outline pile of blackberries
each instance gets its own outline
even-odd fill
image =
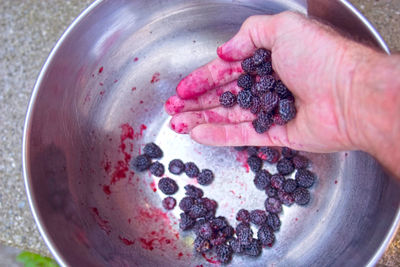
[[[271,52],[261,48],[256,50],[253,56],[242,61],[242,69],[246,72],[238,77],[237,84],[242,90],[236,95],[229,91],[224,92],[219,99],[222,106],[229,108],[237,104],[243,109],[247,109],[258,116],[252,123],[256,132],[261,134],[267,131],[273,124],[280,125],[284,125],[295,117],[296,113],[293,94],[288,89],[279,79],[278,81],[272,76],[273,70],[271,60]]]

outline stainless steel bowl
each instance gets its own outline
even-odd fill
[[[211,255],[197,255],[192,251],[193,234],[178,231],[178,208],[167,214],[161,207],[162,194],[155,187],[156,180],[147,174],[134,174],[128,168],[129,159],[138,154],[144,143],[153,141],[159,144],[166,154],[161,161],[166,165],[173,157],[196,161],[200,167],[209,167],[215,171],[216,181],[206,189],[206,195],[219,201],[218,214],[227,216],[234,225],[234,213],[240,208],[262,208],[265,195],[252,186],[252,175],[242,167],[240,156],[230,148],[205,147],[192,142],[189,137],[176,134],[168,128],[168,117],[163,110],[163,102],[172,94],[179,80],[195,68],[214,58],[216,47],[231,37],[248,16],[256,14],[271,14],[290,9],[305,13],[331,23],[354,37],[370,43],[387,52],[387,48],[380,36],[358,11],[345,1],[323,0],[256,0],[252,1],[204,0],[135,1],[110,0],[95,2],[69,27],[52,52],[42,70],[33,92],[26,119],[23,152],[25,182],[32,211],[41,233],[54,256],[61,265],[80,266],[208,266],[215,260]],[[277,240],[273,248],[264,249],[262,256],[254,259],[235,256],[231,266],[353,266],[372,265],[378,261],[395,232],[399,219],[399,186],[387,175],[373,158],[362,152],[345,152],[332,154],[308,154],[314,163],[313,170],[320,176],[312,191],[313,197],[308,207],[294,207],[283,210],[281,230],[277,234]],[[184,177],[178,177],[180,189],[177,198],[182,198],[184,184],[192,181]]]

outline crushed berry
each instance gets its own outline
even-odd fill
[[[248,58],[247,58],[242,61],[241,65],[243,70],[248,73],[252,73],[252,72],[256,71],[256,67],[255,65],[252,57]]]
[[[252,147],[248,147],[247,150],[248,156],[250,156],[257,155],[258,153],[259,147],[255,146],[250,146]]]
[[[163,178],[162,178],[159,180],[158,187],[164,194],[169,195],[175,194],[178,190],[178,186],[176,182],[172,179],[167,177]]]
[[[254,180],[254,183],[257,189],[261,190],[265,190],[267,186],[269,186],[271,178],[271,175],[267,170],[263,169],[256,173]]]
[[[267,217],[267,213],[263,210],[254,210],[250,212],[250,219],[251,223],[252,223],[259,226],[265,223],[266,223]]]
[[[282,158],[282,159],[278,161],[277,166],[276,166],[279,173],[283,175],[287,175],[292,173],[294,171],[294,167],[293,163],[290,159],[284,158]]]
[[[236,228],[236,234],[239,241],[242,245],[250,245],[253,239],[253,232],[248,224],[241,222],[243,223],[239,223]]]
[[[264,62],[269,61],[271,58],[271,52],[265,49],[261,48],[260,48],[256,50],[253,55],[253,60],[254,64],[258,66]]]
[[[285,193],[290,193],[294,192],[294,191],[297,187],[297,182],[295,180],[291,179],[287,179],[283,184],[283,191],[287,192]]]
[[[250,90],[252,86],[254,81],[253,80],[252,76],[249,74],[241,74],[238,79],[237,81],[237,85],[242,88],[246,90]]]
[[[275,174],[271,176],[271,181],[270,179],[271,185],[272,187],[278,190],[281,190],[285,181],[285,177],[283,175],[279,174]]]
[[[265,190],[268,197],[276,197],[277,195],[277,190],[271,186],[268,186]]]
[[[179,175],[180,174],[185,170],[185,166],[183,162],[179,159],[173,159],[169,164],[169,168],[168,166],[169,171],[173,174]]]
[[[245,245],[244,250],[244,254],[249,256],[256,257],[260,255],[262,251],[262,246],[261,242],[257,239],[253,239],[248,245]]]
[[[135,171],[142,172],[149,169],[149,168],[151,164],[151,160],[148,156],[143,154],[144,155],[139,155],[135,158],[132,160],[131,165]]]
[[[282,151],[281,149],[282,155],[283,157],[289,159],[291,159],[298,154],[298,151],[291,149],[287,147],[282,147]]]
[[[293,101],[292,101],[288,99],[281,99],[283,100],[279,101],[279,113],[282,119],[286,122],[288,122],[294,118],[297,112],[294,104]]]
[[[198,229],[198,235],[203,238],[206,239],[211,239],[213,236],[213,230],[209,222],[204,222]]]
[[[254,114],[258,114],[259,110],[260,112],[261,106],[261,102],[259,97],[257,96],[253,96],[252,101],[252,103],[250,108],[250,112]]]
[[[281,222],[278,215],[274,213],[269,213],[267,217],[267,225],[274,231],[278,231],[280,229],[281,223]]]
[[[194,225],[195,224],[195,220],[193,219],[188,215],[184,213],[181,213],[180,216],[180,221],[179,225],[180,229],[185,230],[191,229]]]
[[[221,105],[227,108],[232,107],[236,104],[236,99],[237,101],[236,95],[229,91],[225,91],[220,97],[219,100]]]
[[[183,197],[179,203],[179,206],[182,211],[187,212],[189,211],[194,204],[195,203],[195,199],[191,197]]]
[[[191,162],[187,162],[185,165],[185,173],[188,177],[193,178],[198,177],[199,173],[200,172],[198,167],[197,167],[195,163]]]
[[[265,246],[270,245],[272,245],[275,239],[275,236],[272,229],[268,226],[266,225],[262,225],[264,226],[261,226],[257,233],[258,240],[260,240],[261,244]]]
[[[308,167],[309,165],[309,160],[305,157],[301,155],[296,155],[292,160],[294,165],[296,169],[304,169]]]
[[[165,170],[164,169],[164,165],[157,161],[156,161],[151,164],[149,169],[151,174],[155,176],[159,177],[163,176]]]
[[[309,203],[310,199],[310,194],[308,190],[302,187],[298,187],[293,193],[293,196],[296,203],[296,204],[301,205],[305,205]]]
[[[196,199],[203,197],[204,194],[202,190],[201,189],[196,187],[192,185],[187,185],[183,188],[186,190],[186,195],[192,197]]]
[[[276,163],[279,159],[280,155],[278,150],[274,148],[270,147],[261,147],[259,150],[258,155],[261,159],[270,163]]]
[[[292,94],[288,89],[282,82],[283,81],[277,81],[275,87],[275,91],[278,95],[280,99],[286,99],[291,96],[292,96]]]
[[[247,159],[247,163],[252,171],[256,173],[259,172],[262,167],[262,160],[257,156],[251,156]]]
[[[216,252],[218,261],[222,263],[227,263],[231,260],[233,251],[231,247],[232,246],[230,246],[226,244],[223,244],[216,247]]]
[[[167,210],[172,210],[176,206],[176,202],[175,198],[171,197],[168,197],[164,198],[162,202],[162,206]]]
[[[278,191],[278,197],[282,204],[286,205],[287,206],[291,206],[294,202],[294,198],[292,194],[290,193],[288,193],[284,191]]]
[[[147,143],[143,149],[144,153],[145,154],[149,157],[155,159],[161,158],[163,155],[163,153],[161,149],[154,143]]]
[[[210,243],[210,241],[203,238],[199,236],[197,236],[194,242],[194,247],[196,251],[200,253],[204,253],[211,250],[212,246]]]
[[[236,220],[243,222],[249,223],[250,221],[250,212],[248,210],[244,209],[240,209],[237,213],[236,216]]]
[[[265,204],[266,211],[273,213],[280,213],[282,210],[281,202],[277,198],[271,197],[270,197],[266,199]]]
[[[304,169],[300,169],[296,172],[295,179],[296,181],[298,186],[302,187],[307,188],[311,187],[314,183],[315,179],[315,174],[308,170]]]
[[[198,183],[201,185],[207,185],[211,184],[214,178],[214,175],[212,171],[208,169],[203,169],[197,178]]]
[[[269,113],[273,111],[278,105],[279,101],[279,99],[278,95],[274,92],[268,92],[261,98],[261,102],[262,108],[265,112]]]
[[[233,252],[239,254],[243,252],[244,248],[244,247],[239,241],[237,238],[234,238],[230,240],[230,244],[232,248]]]
[[[258,66],[257,65],[256,71],[258,75],[262,77],[264,76],[271,75],[273,72],[273,70],[271,62],[266,62],[262,64]]]
[[[261,134],[265,132],[269,129],[272,124],[272,122],[271,115],[267,113],[263,112],[259,112],[257,117],[252,123],[254,128],[257,133]]]
[[[251,107],[252,103],[252,99],[253,97],[250,91],[246,90],[243,90],[239,92],[237,97],[237,101],[240,107],[244,109],[248,109]]]

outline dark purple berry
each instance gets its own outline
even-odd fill
[[[289,122],[291,120],[296,116],[296,111],[297,113],[295,106],[293,102],[287,99],[283,99],[279,101],[279,113],[281,117],[285,122]]]
[[[308,170],[304,169],[300,169],[296,171],[295,179],[296,181],[298,186],[302,187],[307,188],[311,187],[314,183],[315,179],[315,174]]]
[[[290,96],[292,96],[292,94],[288,89],[282,82],[283,81],[277,81],[275,87],[275,91],[278,95],[280,99],[286,99]]]
[[[215,211],[217,207],[217,202],[214,200],[204,197],[205,198],[200,198],[196,200],[196,204],[197,203],[204,205],[208,211]]]
[[[208,169],[203,169],[197,178],[198,183],[201,185],[207,185],[211,184],[214,178],[214,175],[212,171]]]
[[[294,198],[292,194],[290,193],[288,193],[284,191],[278,191],[278,197],[282,204],[286,205],[287,206],[291,206],[294,202]]]
[[[206,222],[200,226],[197,230],[198,235],[203,238],[206,239],[211,239],[213,235],[213,230],[209,222]]]
[[[151,160],[148,156],[143,154],[144,155],[139,155],[135,158],[132,160],[131,164],[134,170],[140,172],[144,172],[142,171],[148,170],[151,164]]]
[[[300,187],[293,192],[293,196],[296,203],[300,205],[305,205],[309,203],[310,199],[310,194],[308,190],[304,188]]]
[[[225,264],[226,263],[227,263],[231,260],[233,251],[232,252],[232,248],[229,245],[225,244],[223,244],[216,247],[216,252],[218,261]]]
[[[239,223],[237,227],[236,228],[236,232],[237,238],[242,245],[249,245],[253,239],[253,232],[248,224],[244,223]]]
[[[297,182],[295,180],[291,179],[287,179],[283,184],[283,191],[287,192],[285,193],[290,193],[294,192],[294,191],[297,187]]]
[[[180,221],[179,225],[180,229],[185,230],[187,230],[193,227],[195,223],[195,220],[193,219],[188,215],[184,213],[181,213],[180,216]]]
[[[268,186],[265,190],[268,197],[275,197],[277,196],[277,192],[278,192],[276,189],[271,186]]]
[[[233,148],[237,151],[243,151],[247,149],[247,146],[237,146]]]
[[[253,80],[252,76],[249,74],[242,74],[238,77],[237,84],[238,86],[246,90],[250,90],[252,86],[254,81]]]
[[[282,159],[278,161],[277,166],[276,166],[279,173],[283,175],[287,175],[292,173],[295,169],[294,168],[293,162],[289,159],[283,158]]]
[[[265,49],[261,48],[258,48],[254,53],[252,58],[255,65],[259,65],[263,63],[264,62],[269,61],[271,58],[271,52]]]
[[[279,159],[280,155],[278,150],[274,148],[270,147],[261,147],[259,150],[258,155],[261,159],[270,163],[276,163]]]
[[[243,70],[247,73],[251,73],[255,71],[256,71],[256,67],[255,65],[252,57],[248,58],[247,58],[242,61],[241,65]]]
[[[258,66],[257,65],[256,71],[259,76],[263,77],[269,75],[271,75],[273,72],[273,70],[271,62],[266,62],[262,64]]]
[[[169,171],[173,174],[179,175],[180,174],[185,170],[185,166],[183,162],[179,159],[173,159],[169,164],[169,168],[168,166]]]
[[[261,242],[257,239],[253,239],[248,245],[245,245],[244,250],[244,254],[249,256],[256,257],[260,255],[262,251],[262,246]]]
[[[267,170],[263,169],[256,174],[254,179],[254,183],[257,189],[261,190],[265,190],[267,186],[269,186],[271,178],[271,175]]]
[[[266,94],[261,97],[261,107],[265,112],[269,113],[273,111],[278,105],[279,101],[279,99],[278,95],[274,92],[267,92]]]
[[[199,204],[194,204],[190,209],[188,212],[188,215],[193,218],[195,219],[200,218],[206,216],[206,215],[208,211],[204,206],[205,205]]]
[[[272,122],[271,115],[265,112],[259,112],[258,116],[257,117],[252,123],[254,128],[257,133],[261,134],[265,132],[269,129],[272,124]]]
[[[219,217],[211,219],[210,221],[211,227],[215,230],[221,230],[227,226],[228,226],[228,224],[225,218],[226,217],[220,216]]]
[[[186,190],[186,195],[192,197],[196,199],[203,197],[204,194],[202,190],[201,189],[196,187],[192,185],[187,185],[183,188]]]
[[[211,244],[214,246],[219,246],[227,242],[225,241],[227,240],[220,231],[218,231],[216,236],[212,239],[211,240]]]
[[[268,92],[270,92],[274,90],[275,86],[275,82],[276,82],[274,77],[270,75],[266,76],[264,76],[260,78],[260,80],[257,84],[257,89],[258,93],[260,96]],[[279,101],[279,98],[278,99]]]
[[[195,163],[191,162],[187,162],[185,165],[185,173],[188,177],[193,178],[194,178],[198,176],[200,171],[199,170]]]
[[[250,146],[252,147],[248,147],[247,150],[248,156],[250,156],[257,155],[258,153],[258,151],[259,147],[255,146]]]
[[[294,165],[296,169],[304,169],[308,167],[309,165],[309,160],[305,157],[301,155],[296,155],[292,160]]]
[[[253,97],[259,97],[260,95],[258,91],[258,82],[254,83],[250,90],[250,93],[251,91]]]
[[[221,230],[222,235],[226,238],[227,238],[227,239],[232,237],[234,235],[235,231],[233,227],[229,225],[225,227]]]
[[[266,199],[265,204],[266,211],[273,213],[280,213],[282,210],[281,202],[277,198],[271,197],[270,197]]]
[[[263,164],[261,159],[257,156],[251,156],[247,159],[247,163],[252,171],[255,173],[259,172],[261,169]]]
[[[269,226],[265,225],[264,225],[258,230],[257,235],[259,241],[260,239],[261,244],[265,246],[269,245],[270,246],[272,245],[275,239],[275,237],[273,231]]]
[[[176,182],[172,179],[167,177],[163,178],[162,178],[159,180],[158,187],[164,194],[169,195],[175,194],[178,190],[178,186]]]
[[[207,220],[203,218],[201,218],[197,220],[194,225],[193,230],[196,236],[199,236],[199,230],[202,225],[207,222]]]
[[[252,223],[259,226],[265,223],[266,223],[267,217],[267,213],[263,210],[254,210],[250,212],[250,219],[251,223]]]
[[[278,231],[280,229],[281,223],[281,222],[278,215],[274,213],[269,213],[267,217],[267,225],[274,231]]]
[[[282,148],[281,152],[283,157],[289,159],[291,159],[298,154],[298,151],[291,149],[287,147],[282,147]]]
[[[281,114],[274,114],[272,119],[274,124],[276,125],[280,125],[281,126],[286,124],[286,123],[282,118],[280,115]]]
[[[189,211],[194,204],[195,203],[195,199],[191,197],[183,197],[179,203],[179,206],[182,211],[187,212]]]
[[[232,238],[234,239],[230,240],[230,244],[232,248],[233,252],[239,254],[243,252],[244,248],[244,247],[239,241],[237,238]]]
[[[176,207],[176,202],[175,198],[171,197],[167,197],[163,199],[162,204],[162,205],[165,209],[170,210],[174,209],[175,205]]]
[[[209,241],[199,236],[197,236],[194,242],[194,246],[195,250],[199,253],[204,253],[208,251],[212,248],[212,246]]]
[[[219,99],[221,105],[227,108],[232,107],[236,104],[236,95],[229,91],[227,91],[222,94],[221,95]]]
[[[271,178],[270,182],[272,187],[278,190],[281,190],[285,181],[285,177],[283,175],[279,174],[275,174],[271,176]]]
[[[236,216],[236,220],[243,222],[249,223],[250,221],[250,214],[248,210],[244,209],[240,209],[237,213]]]
[[[254,97],[253,95],[252,103],[250,108],[250,112],[253,114],[258,114],[259,110],[260,112],[261,106],[261,102],[259,97]]]
[[[165,170],[164,169],[164,165],[157,161],[151,164],[149,169],[151,174],[155,176],[160,177],[163,175]]]
[[[161,158],[163,155],[163,153],[161,149],[154,143],[147,143],[143,149],[144,153],[145,154],[151,158]]]
[[[251,107],[252,103],[252,99],[253,97],[250,91],[246,90],[243,90],[239,92],[237,97],[237,101],[240,107],[244,109],[248,109]]]

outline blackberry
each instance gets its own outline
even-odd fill
[[[293,192],[293,196],[296,203],[297,204],[301,205],[305,205],[309,203],[310,199],[310,194],[308,190],[304,188],[300,187]]]
[[[236,220],[243,222],[249,223],[250,221],[250,214],[248,210],[244,209],[240,209],[237,213],[236,216]]]
[[[274,92],[268,92],[263,96],[261,98],[261,107],[265,112],[270,113],[277,107],[279,103],[279,99],[278,95]]]
[[[247,146],[237,146],[233,148],[237,151],[243,151],[247,149]]]
[[[259,112],[258,116],[257,117],[252,123],[254,128],[257,133],[261,134],[265,132],[269,129],[272,124],[272,120],[270,115],[267,113],[263,112]]]
[[[281,223],[281,222],[278,215],[274,213],[269,213],[267,217],[267,225],[274,231],[278,231],[280,229]]]
[[[298,151],[291,149],[287,147],[282,147],[282,148],[281,152],[283,157],[289,159],[291,159],[298,154]]]
[[[278,172],[283,175],[287,175],[292,173],[294,170],[294,166],[291,160],[289,159],[284,158],[280,160],[279,160],[276,167],[277,167]]]
[[[188,215],[184,213],[181,213],[180,216],[180,221],[179,225],[180,229],[185,230],[191,229],[194,225],[195,224],[195,220],[193,219]]]
[[[302,187],[307,188],[311,187],[314,183],[315,179],[315,174],[308,170],[304,169],[300,169],[296,171],[295,179],[296,181],[298,186]]]
[[[180,174],[185,170],[185,166],[183,162],[179,159],[175,159],[170,162],[168,167],[169,171],[173,174],[179,175]]]
[[[221,232],[217,232],[217,234],[214,238],[210,240],[212,245],[215,246],[219,246],[226,243],[226,239]]]
[[[258,83],[257,90],[259,94],[260,95],[261,95],[274,90],[275,86],[275,80],[273,76],[267,75],[269,76],[265,76],[261,77],[259,82]]]
[[[164,165],[157,161],[151,164],[149,169],[151,174],[155,176],[160,177],[163,175],[165,170],[164,169]]]
[[[291,96],[292,96],[292,94],[288,89],[282,82],[283,81],[277,81],[275,87],[275,91],[278,95],[280,99],[286,99]]]
[[[250,90],[253,84],[253,79],[251,75],[249,74],[242,74],[238,77],[237,84],[238,86],[246,90]]]
[[[269,197],[276,197],[277,195],[277,190],[271,186],[269,186],[264,190],[266,191],[266,195]]]
[[[244,247],[239,241],[237,238],[232,238],[234,239],[230,240],[229,244],[231,245],[233,252],[239,254],[243,252],[244,248]]]
[[[198,167],[197,167],[195,163],[191,162],[187,162],[185,165],[185,173],[188,177],[193,178],[198,177],[199,173],[200,172]]]
[[[266,224],[267,217],[267,213],[263,210],[254,210],[250,212],[250,219],[251,223],[252,223],[259,226],[264,224],[265,222]]]
[[[145,154],[151,158],[155,159],[160,158],[163,156],[163,153],[161,149],[154,143],[147,143],[143,149],[144,153]]]
[[[221,233],[224,237],[228,239],[229,238],[230,238],[234,235],[235,231],[233,227],[229,225],[225,227],[221,230]]]
[[[242,245],[248,245],[252,242],[253,238],[253,232],[248,224],[242,223],[240,223],[236,228],[236,234],[239,241]]]
[[[226,227],[228,226],[228,224],[225,218],[226,217],[220,216],[219,217],[211,219],[210,221],[211,227],[215,230],[221,230]]]
[[[176,207],[176,202],[175,198],[171,197],[167,197],[163,199],[162,204],[162,205],[165,209],[170,210],[174,209],[175,205]]]
[[[252,103],[252,99],[253,97],[250,91],[246,90],[243,90],[238,93],[237,101],[240,107],[244,109],[248,109],[251,107]]]
[[[237,99],[236,95],[229,91],[227,91],[220,95],[219,101],[221,105],[227,108],[232,107],[236,104]]]
[[[281,190],[283,187],[283,183],[284,185],[285,180],[284,176],[279,174],[275,174],[271,176],[271,178],[270,182],[272,187],[278,190]]]
[[[261,244],[265,246],[270,245],[274,242],[275,238],[273,231],[269,226],[265,225],[264,225],[258,230],[257,235],[259,241],[260,239]]]
[[[259,97],[260,95],[258,91],[258,85],[259,87],[258,83],[259,84],[257,81],[256,83],[254,83],[250,90],[250,91],[254,98],[255,97]]]
[[[187,185],[183,188],[186,190],[186,195],[192,197],[196,199],[203,197],[204,194],[202,190],[201,189],[196,187],[192,185]]]
[[[208,169],[203,169],[197,178],[198,183],[201,185],[207,185],[211,184],[214,178],[214,175],[212,171]]]
[[[309,165],[309,160],[305,157],[301,155],[296,155],[292,160],[294,165],[296,169],[304,169],[308,167]]]
[[[288,193],[284,191],[278,191],[278,197],[282,204],[286,205],[287,206],[291,206],[294,202],[294,198],[292,194],[290,193]]]
[[[262,64],[258,66],[257,65],[256,71],[259,76],[263,77],[269,75],[271,75],[273,72],[273,70],[271,62],[266,62]]]
[[[261,102],[259,97],[255,96],[253,96],[252,101],[252,103],[250,108],[250,112],[253,114],[258,114],[259,110],[260,112],[261,106]]]
[[[213,230],[209,222],[205,222],[198,228],[197,232],[199,236],[205,239],[206,239],[210,240],[213,236]]]
[[[247,163],[252,171],[255,173],[259,172],[262,167],[262,160],[257,156],[253,156],[255,155],[251,156],[247,159]]]
[[[297,113],[295,106],[293,102],[287,99],[281,99],[283,100],[279,101],[279,113],[281,117],[285,122],[289,122],[291,120],[296,116],[296,111]]]
[[[244,254],[249,256],[256,257],[260,255],[262,251],[262,246],[261,242],[257,239],[253,239],[250,243],[251,244],[245,245],[244,250]]]
[[[188,215],[193,218],[195,219],[200,218],[206,216],[206,215],[208,211],[205,207],[204,205],[200,204],[193,204],[188,212]]]
[[[131,164],[134,170],[139,171],[137,172],[142,172],[149,169],[149,168],[151,164],[151,160],[148,156],[143,154],[144,155],[139,155],[135,158],[132,160]]]
[[[232,246],[230,246],[226,244],[222,244],[222,245],[216,247],[216,252],[218,261],[222,263],[227,263],[231,260],[233,251],[231,247]]]
[[[212,246],[209,241],[199,236],[197,236],[194,242],[194,246],[195,250],[199,253],[204,253],[211,250]]]
[[[247,148],[247,152],[248,156],[250,156],[257,155],[258,153],[259,147],[255,146],[252,146]]]
[[[280,213],[282,210],[281,202],[277,198],[271,197],[270,197],[266,199],[265,204],[266,211],[270,212],[271,213]]]
[[[262,159],[270,163],[276,163],[279,159],[280,155],[278,150],[274,148],[270,147],[262,147],[259,149],[258,156]]]
[[[297,182],[295,180],[291,179],[287,179],[283,184],[283,191],[287,192],[285,193],[290,193],[294,192],[294,191],[297,187]]]
[[[158,187],[164,194],[169,195],[175,194],[178,190],[178,186],[176,182],[172,179],[167,177],[163,178],[162,178],[159,180]]]
[[[191,197],[183,197],[179,203],[179,206],[182,211],[187,212],[189,211],[194,204],[195,203],[195,199]]]
[[[207,220],[209,220],[215,217],[215,215],[216,211],[214,210],[207,210],[207,212],[205,216],[203,217]]]
[[[195,201],[198,203],[204,205],[207,210],[210,211],[214,211],[215,213],[217,206],[217,202],[214,200],[207,198],[203,197],[205,198],[200,198]]]
[[[281,126],[286,124],[286,123],[282,118],[280,115],[281,114],[274,114],[272,119],[274,124],[276,125],[280,125]]]
[[[207,222],[207,220],[203,218],[199,218],[201,219],[198,219],[195,223],[193,227],[193,230],[196,236],[199,236],[199,230],[202,225]]]
[[[252,72],[256,71],[256,67],[255,65],[252,57],[248,58],[247,58],[242,61],[241,64],[243,70],[248,73],[252,73]]]
[[[257,189],[261,190],[265,190],[267,186],[269,186],[271,178],[271,175],[267,170],[263,169],[256,173],[254,180],[254,183]]]
[[[255,65],[259,65],[266,61],[269,61],[271,58],[271,52],[265,49],[262,48],[258,48],[254,53],[252,58]]]

